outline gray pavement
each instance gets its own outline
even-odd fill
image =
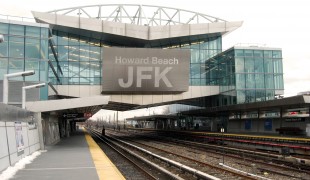
[[[31,164],[26,165],[25,169],[18,171],[12,179],[33,180],[68,180],[72,179],[77,180],[97,180],[99,179],[89,150],[88,145],[83,132],[80,130],[76,132],[70,137],[63,139],[60,142],[53,146],[46,147],[47,151],[38,156]]]

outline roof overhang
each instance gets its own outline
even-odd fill
[[[247,112],[261,110],[268,110],[278,108],[293,108],[310,107],[310,96],[306,96],[300,95],[299,96],[287,97],[288,98],[278,99],[272,100],[259,102],[240,104],[226,106],[214,107],[204,108],[206,109],[195,110],[184,112],[181,113],[187,115],[192,115],[197,116],[202,115],[206,116],[214,114],[215,115],[219,113],[228,112]]]
[[[103,105],[107,105],[109,101],[110,97],[108,96],[93,96],[91,97],[74,98],[68,99],[53,100],[43,101],[37,101],[27,102],[26,105],[26,109],[30,111],[37,112],[46,112],[59,111],[75,109],[80,109],[81,112],[81,108],[95,107],[96,111],[100,110]]]
[[[70,16],[58,14],[54,14],[42,12],[32,12],[37,22],[50,24],[51,28],[59,30],[103,40],[117,44],[125,44],[127,39],[129,41],[128,46],[134,42],[136,46],[142,46],[147,43],[157,43],[158,40],[169,39],[173,41],[183,42],[193,41],[210,37],[224,35],[233,31],[240,27],[243,23],[242,21],[230,22],[216,22],[210,23],[188,24],[169,25],[159,26],[148,26],[116,22],[104,21],[93,18],[87,18]]]
[[[149,121],[154,121],[160,119],[178,119],[179,116],[175,115],[152,115],[148,116],[142,116],[130,118],[125,119],[128,121],[136,120],[137,121],[144,121],[142,120]]]

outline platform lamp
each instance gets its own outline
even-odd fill
[[[5,74],[3,80],[3,102],[4,104],[8,104],[8,78],[16,77],[21,76],[28,76],[36,74],[34,70],[29,70],[31,71],[17,72],[18,73]]]
[[[26,99],[26,91],[27,89],[38,88],[44,87],[46,85],[45,83],[41,83],[39,84],[38,84],[27,86],[22,87],[22,108],[25,109]]]

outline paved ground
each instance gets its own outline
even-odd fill
[[[62,140],[57,144],[53,146],[46,147],[47,151],[43,153],[39,156],[30,164],[26,165],[26,168],[17,172],[17,174],[11,179],[20,180],[18,179],[25,180],[65,180],[99,180],[97,172],[90,153],[88,145],[86,141],[84,133],[80,130],[72,135],[71,137]]]

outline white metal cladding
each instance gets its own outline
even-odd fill
[[[124,41],[124,37],[130,37],[132,42],[134,39],[136,43],[140,43],[135,40],[142,40],[142,42],[150,40],[157,40],[169,38],[184,37],[186,36],[191,37],[208,34],[212,34],[223,35],[235,30],[241,26],[243,22],[242,21],[230,22],[215,22],[211,23],[189,24],[164,25],[152,26],[147,26],[132,24],[108,21],[104,21],[99,19],[93,19],[81,17],[77,17],[60,14],[56,14],[39,12],[32,12],[37,22],[50,24],[53,25],[53,29],[57,29],[66,31],[70,33],[79,34],[86,36],[90,36],[96,38],[103,38],[107,39],[111,41]]]
[[[170,25],[185,24],[204,23],[223,22],[227,22],[220,18],[200,13],[187,10],[180,9],[168,7],[148,5],[126,4],[105,4],[103,5],[98,5],[84,6],[74,7],[49,11],[48,13],[60,14],[61,15],[74,16],[93,19],[97,19],[107,21],[124,23],[140,25],[149,26]]]
[[[185,92],[181,93],[161,94],[150,94],[146,95],[140,94],[103,94],[110,97],[110,101],[129,104],[144,105],[152,104],[157,103],[163,103],[173,101],[183,100],[188,99],[208,96],[217,95],[219,94],[219,86],[189,86],[189,90]],[[91,86],[85,85],[54,85],[60,95],[66,96],[81,97],[85,97],[85,100],[89,96],[100,96],[102,88],[101,85],[95,85]],[[54,92],[49,89],[49,93]],[[52,93],[48,95],[53,95]]]

